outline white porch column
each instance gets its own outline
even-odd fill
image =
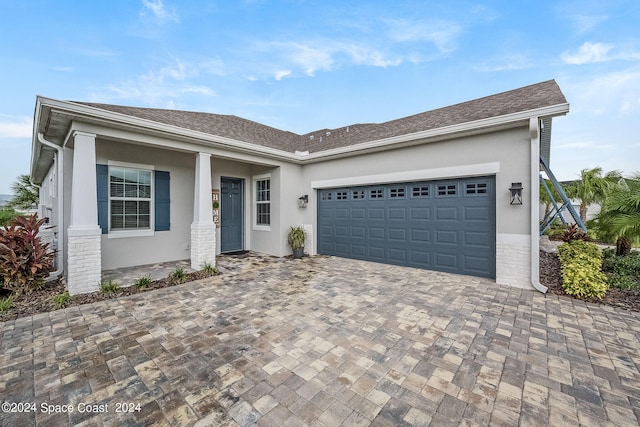
[[[211,185],[211,155],[204,153],[197,153],[196,158],[194,192],[194,218],[191,227],[191,268],[195,270],[200,270],[206,262],[215,267],[215,255],[216,229],[213,220]]]
[[[82,132],[73,132],[74,142],[70,221],[68,229],[67,266],[67,287],[71,295],[90,292],[99,289],[101,278],[101,230],[98,224],[95,141],[96,135]]]

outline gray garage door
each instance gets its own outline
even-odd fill
[[[485,277],[495,278],[495,177],[487,177],[341,188],[323,189],[318,191],[318,251],[322,254]]]

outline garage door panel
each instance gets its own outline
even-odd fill
[[[385,256],[385,248],[380,246],[369,246],[369,252],[368,254],[371,259],[380,261],[384,261],[386,257]]]
[[[483,206],[469,206],[467,207],[463,207],[464,211],[464,221],[490,221],[490,212],[489,207]]]
[[[385,238],[385,228],[381,227],[370,227],[369,230],[369,237],[370,239],[379,240],[384,240]]]
[[[382,205],[382,207],[370,208],[368,210],[368,219],[373,220],[384,220],[385,218],[385,209]]]
[[[458,207],[436,207],[436,221],[458,221]]]
[[[388,211],[388,219],[391,220],[405,220],[406,218],[406,208],[404,207],[398,207],[396,208],[389,208]]]
[[[397,242],[397,241],[406,242],[406,236],[407,234],[406,229],[402,228],[389,228],[389,234],[388,236],[389,240]]]
[[[436,235],[436,243],[440,244],[453,245],[458,245],[458,232],[456,231],[437,230]]]
[[[416,250],[411,250],[411,260],[414,265],[419,266],[424,268],[431,267],[431,254],[428,252]]]
[[[363,226],[351,226],[350,229],[352,238],[365,238],[366,236],[366,228]]]
[[[403,264],[406,263],[407,259],[407,252],[405,249],[395,248],[390,248],[388,252],[388,256],[390,260],[395,262],[399,262]]]
[[[364,220],[366,217],[366,209],[362,207],[357,207],[359,208],[352,208],[351,211],[351,219],[354,220]]]
[[[454,254],[436,253],[436,264],[435,266],[440,268],[449,270],[454,269],[458,269],[458,255]]]
[[[320,253],[408,266],[495,278],[495,177],[478,177],[448,180],[416,182],[335,189],[331,190],[334,196],[331,200],[323,199],[322,194],[330,191],[322,191],[318,201],[318,249]]]
[[[429,220],[430,218],[430,208],[428,207],[411,207],[410,214],[410,219],[415,220]]]

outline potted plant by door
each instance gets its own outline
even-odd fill
[[[287,240],[293,251],[293,257],[298,259],[303,257],[304,249],[304,245],[306,237],[306,232],[302,226],[291,226],[288,232]]]

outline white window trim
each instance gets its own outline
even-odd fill
[[[252,177],[252,208],[253,214],[252,229],[256,231],[271,231],[271,225],[261,225],[257,224],[257,202],[256,185],[257,181],[269,179],[270,183],[270,198],[269,203],[272,208],[272,200],[271,194],[272,190],[271,181],[271,174],[263,174],[261,175],[257,175]],[[270,208],[270,223],[271,221],[271,215],[272,211]]]
[[[110,179],[108,178],[108,190],[109,194],[108,199],[108,238],[118,238],[145,237],[154,236],[155,232],[155,174],[154,176],[155,167],[152,165],[114,161],[109,160],[107,163],[108,167],[108,177],[110,176],[111,167],[126,168],[132,169],[147,170],[151,171],[151,187],[150,210],[150,225],[149,229],[139,230],[111,230],[111,206],[110,183]]]

